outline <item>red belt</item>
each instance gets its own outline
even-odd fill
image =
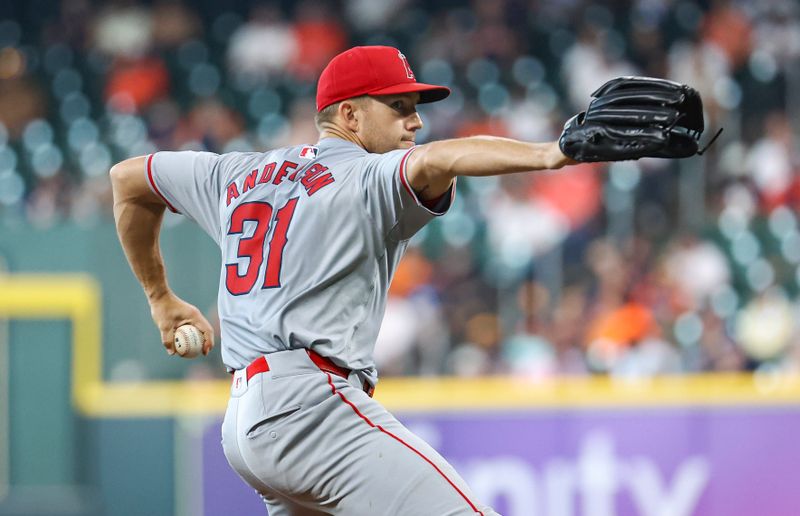
[[[334,374],[343,378],[348,379],[350,375],[351,370],[338,366],[328,358],[321,355],[312,350],[306,349],[310,358],[317,366],[322,371]],[[246,377],[248,382],[255,375],[266,372],[270,370],[269,364],[265,356],[261,356],[246,367]],[[373,393],[374,389],[370,383],[364,380],[363,390],[371,397]]]

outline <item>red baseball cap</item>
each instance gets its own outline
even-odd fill
[[[321,73],[318,83],[316,102],[318,112],[332,104],[346,99],[364,95],[386,95],[413,92],[420,92],[420,103],[434,102],[445,98],[451,93],[448,87],[421,83],[417,82],[406,57],[397,49],[389,46],[358,46],[336,55]]]

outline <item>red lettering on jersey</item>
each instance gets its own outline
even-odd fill
[[[309,197],[322,188],[335,181],[331,173],[327,173],[322,175],[318,174],[304,176],[301,182],[305,188]]]
[[[260,184],[269,182],[276,167],[276,162],[271,162],[264,166],[263,172],[258,182]]]
[[[324,172],[328,170],[328,168],[320,163],[315,163],[309,168],[301,181],[301,183],[306,189],[308,195],[310,196],[323,187],[334,182],[334,178],[330,173],[322,174]]]
[[[226,205],[229,206],[232,199],[238,198],[240,194],[239,193],[238,188],[235,183],[230,183],[227,188],[227,194]]]
[[[302,168],[299,168],[293,172],[288,178],[291,181],[296,181],[297,177],[297,176],[302,170]]]
[[[309,168],[304,177],[307,178],[313,179],[313,177],[324,171],[328,170],[328,168],[320,163],[315,163]]]
[[[243,183],[242,193],[244,193],[251,189],[255,188],[256,181],[256,177],[258,173],[257,169],[251,172],[245,179]]]
[[[283,162],[280,168],[273,181],[273,185],[279,185],[283,179],[290,170],[294,170],[298,165],[298,164],[287,160]]]

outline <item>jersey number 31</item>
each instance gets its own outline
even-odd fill
[[[247,269],[243,275],[239,274],[239,265],[235,263],[226,263],[226,285],[229,292],[235,296],[247,294],[256,284],[264,257],[264,241],[273,223],[273,206],[265,202],[249,202],[238,205],[232,213],[228,235],[242,235],[245,221],[251,221],[257,223],[252,237],[239,238],[237,254],[238,258],[249,258]],[[280,279],[283,251],[287,241],[287,233],[298,199],[293,197],[281,208],[275,212],[275,227],[268,245],[266,272],[262,288],[277,288],[281,286]]]

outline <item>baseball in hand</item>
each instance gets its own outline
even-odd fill
[[[177,328],[175,332],[174,344],[174,348],[177,354],[184,358],[193,358],[202,355],[204,339],[202,332],[196,327],[188,323]]]

